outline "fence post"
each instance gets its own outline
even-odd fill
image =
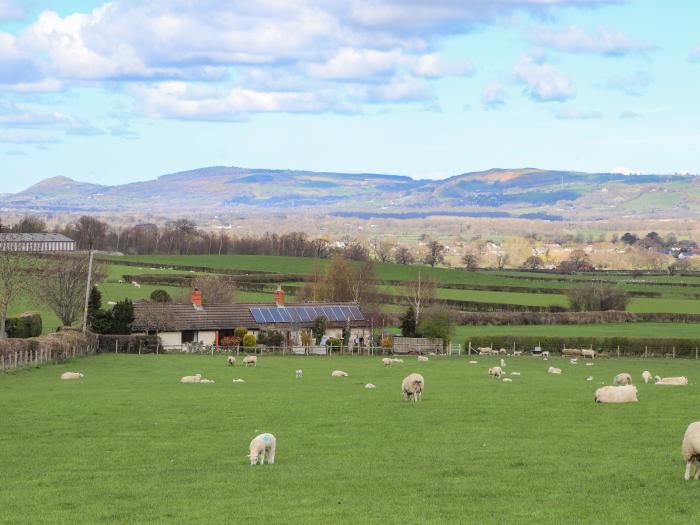
[[[696,347],[695,356],[696,361],[698,358],[698,347]]]
[[[675,360],[675,346],[673,346],[672,349],[672,356]]]
[[[618,344],[617,349],[617,356],[619,359],[620,355],[620,348]]]
[[[468,355],[471,356],[471,348],[472,350],[471,340],[469,340],[468,343]]]
[[[645,346],[645,351],[644,356],[645,358],[648,357],[648,346]]]

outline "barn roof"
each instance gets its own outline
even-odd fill
[[[0,242],[75,242],[65,235],[52,233],[0,233]]]

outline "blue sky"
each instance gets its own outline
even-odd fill
[[[17,191],[47,177],[62,175],[85,181],[113,184],[150,179],[166,173],[213,165],[395,173],[434,178],[494,167],[537,167],[578,170],[668,173],[700,171],[700,104],[696,103],[700,79],[700,34],[696,31],[700,5],[696,0],[678,0],[662,4],[654,0],[185,0],[41,1],[0,0],[0,192]]]

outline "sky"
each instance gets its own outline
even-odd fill
[[[420,178],[440,178],[481,169],[530,167],[598,172],[700,173],[700,105],[697,101],[700,85],[700,2],[693,0],[383,0],[114,0],[109,3],[90,0],[0,0],[0,192],[16,192],[48,177],[65,176],[86,182],[117,184],[152,179],[163,174],[214,165],[402,174]]]

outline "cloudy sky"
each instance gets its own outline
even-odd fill
[[[700,172],[700,32],[700,1],[691,0],[463,0],[114,0],[110,3],[90,0],[0,0],[0,192],[16,191],[47,177],[62,175],[85,181],[113,184],[153,178],[164,173],[212,165],[394,173],[434,178],[494,167],[540,167],[591,171]]]

